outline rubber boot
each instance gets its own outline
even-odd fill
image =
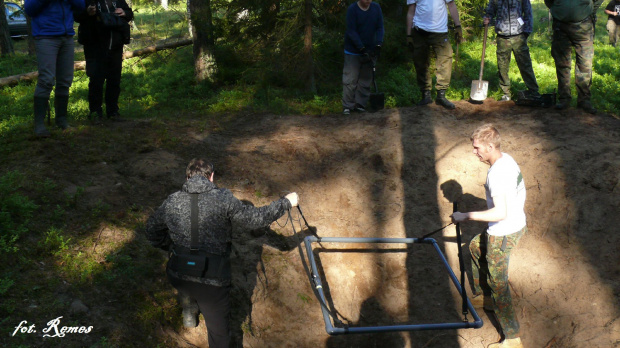
[[[419,106],[427,105],[428,104],[432,103],[431,91],[426,90],[422,92],[422,99],[416,104]]]
[[[445,94],[446,90],[438,90],[437,93],[437,97],[435,101],[437,105],[440,105],[446,108],[451,110],[456,108],[454,104],[447,99],[446,100]]]
[[[197,304],[193,299],[186,295],[179,293],[179,301],[183,309],[182,311],[183,323],[184,327],[189,328],[194,328],[198,326],[198,322],[199,308]]]
[[[45,117],[49,107],[49,99],[44,97],[34,97],[34,121],[35,125],[34,130],[36,137],[49,137],[50,135],[49,131],[46,128],[44,124]]]
[[[70,127],[67,120],[67,112],[69,96],[61,96],[55,95],[55,120],[56,124],[60,129],[65,130]]]

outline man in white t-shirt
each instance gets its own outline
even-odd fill
[[[454,224],[469,220],[489,222],[487,232],[476,236],[472,240],[469,247],[472,257],[472,270],[474,282],[474,297],[471,302],[476,306],[494,311],[505,337],[504,341],[488,346],[496,348],[523,347],[519,335],[519,324],[512,303],[508,278],[508,266],[511,252],[527,229],[524,209],[526,190],[522,174],[518,165],[512,157],[500,151],[500,134],[492,124],[485,124],[474,131],[471,137],[473,152],[481,161],[490,165],[485,186],[487,210],[467,213],[455,212],[451,217]],[[480,275],[485,276],[490,289],[493,302],[492,308],[484,300],[483,290],[480,284]]]
[[[455,39],[459,44],[462,40],[462,32],[457,7],[453,0],[407,0],[408,8],[406,30],[408,46],[413,50],[413,58],[418,86],[422,94],[422,99],[416,104],[420,106],[431,103],[432,78],[430,74],[430,59],[431,51],[435,52],[436,58],[435,62],[436,66],[435,72],[437,79],[436,84],[437,96],[435,103],[449,109],[455,109],[455,105],[446,98],[445,94],[450,84],[452,65],[452,47],[448,35],[448,11],[455,25]]]

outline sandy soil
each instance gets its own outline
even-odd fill
[[[191,129],[176,129],[186,146],[184,153],[173,153],[159,149],[144,149],[130,154],[118,178],[154,189],[135,198],[114,194],[114,176],[90,197],[102,196],[110,205],[136,204],[154,207],[182,184],[185,164],[194,156],[210,157],[216,166],[216,184],[231,189],[237,197],[263,206],[286,191],[298,191],[306,219],[320,237],[419,237],[447,224],[456,198],[462,211],[485,208],[483,185],[488,167],[471,154],[470,132],[487,121],[496,124],[503,136],[502,149],[518,161],[526,181],[528,230],[511,259],[510,279],[525,347],[620,347],[620,120],[606,115],[589,115],[575,109],[558,113],[555,109],[534,109],[488,100],[481,106],[458,101],[456,111],[448,111],[436,106],[404,108],[347,116],[243,116],[225,131],[201,133]],[[477,311],[485,325],[479,329],[441,330],[330,336],[326,333],[321,310],[306,277],[290,222],[284,217],[269,230],[250,233],[239,231],[234,240],[233,333],[238,347],[485,347],[501,338],[492,312]],[[431,246],[419,244],[372,245],[323,243],[314,245],[330,306],[349,326],[364,326],[456,322],[462,319],[460,297]],[[455,227],[451,226],[434,235],[455,273],[459,273]],[[179,346],[207,346],[204,324],[178,333],[164,327],[162,334],[174,336]],[[486,225],[472,222],[461,224],[466,270],[470,270],[468,243]],[[139,130],[145,123],[124,122],[121,126],[130,132]],[[299,216],[293,214],[299,232]]]

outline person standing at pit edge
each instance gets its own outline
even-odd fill
[[[495,21],[495,27],[497,48],[496,53],[498,69],[499,84],[503,92],[502,101],[508,101],[511,99],[509,71],[511,56],[514,52],[515,60],[527,89],[526,93],[527,97],[534,98],[540,98],[539,89],[533,69],[527,40],[533,29],[533,17],[531,4],[529,0],[516,0],[512,1],[490,0],[486,8],[483,21],[484,25],[488,25],[493,18]]]
[[[615,48],[620,38],[620,1],[616,0],[611,0],[605,9],[605,13],[608,15],[608,19],[606,27],[609,35],[609,43]]]
[[[522,174],[516,161],[508,154],[501,152],[500,145],[500,134],[492,124],[485,124],[474,131],[471,137],[473,152],[482,162],[490,165],[484,185],[488,210],[464,213],[456,212],[451,215],[452,222],[458,223],[470,220],[488,222],[488,227],[485,233],[476,235],[472,240],[469,247],[472,258],[472,270],[474,287],[472,303],[475,307],[494,311],[504,335],[503,341],[489,345],[489,348],[522,348],[519,332],[520,328],[512,302],[508,277],[510,255],[527,229],[524,208],[526,197],[526,189]],[[481,273],[485,275],[492,294],[492,307],[485,300],[483,290],[480,284]],[[480,267],[486,262],[488,269]],[[481,258],[486,254],[486,260]]]
[[[290,193],[266,206],[258,207],[243,203],[232,195],[229,190],[218,188],[214,182],[214,166],[203,159],[196,158],[191,160],[186,169],[186,181],[181,190],[169,196],[147,221],[146,228],[146,236],[152,245],[170,252],[170,259],[167,265],[167,277],[170,282],[179,292],[183,309],[183,322],[185,327],[197,327],[199,311],[203,314],[208,332],[208,343],[210,348],[228,348],[230,343],[230,331],[229,327],[231,278],[230,259],[233,226],[253,230],[268,226],[298,204],[298,194]],[[195,255],[207,255],[206,273],[199,277],[185,274],[179,264],[180,255],[191,253],[192,243],[192,229],[196,230],[198,247]]]
[[[25,0],[24,11],[32,18],[32,35],[35,42],[38,70],[39,75],[34,93],[34,127],[35,135],[39,137],[49,137],[50,135],[44,124],[44,119],[49,107],[49,99],[55,84],[55,96],[54,100],[55,116],[55,123],[62,130],[68,129],[67,113],[69,97],[69,90],[72,83],[74,70],[74,42],[73,37],[75,33],[73,26],[74,18],[72,13],[84,10],[85,6],[84,0],[66,0],[62,1],[40,0]]]
[[[432,79],[430,73],[430,54],[431,48],[436,54],[436,67],[435,72],[437,79],[436,86],[437,94],[436,103],[448,109],[456,109],[455,105],[444,96],[449,87],[451,78],[453,50],[448,35],[448,9],[455,26],[455,39],[458,43],[462,43],[462,31],[457,7],[453,0],[407,0],[408,9],[406,26],[407,44],[413,51],[413,58],[416,71],[417,82],[422,94],[422,99],[416,104],[420,106],[432,103],[431,93],[432,85]]]
[[[370,0],[360,0],[348,6],[346,17],[346,29],[344,43],[343,93],[342,100],[343,114],[347,115],[353,112],[364,112],[369,99],[372,80],[373,59],[378,59],[383,42],[384,34],[383,15],[380,6]]]
[[[128,5],[125,0],[110,1],[106,0],[88,0],[89,4],[85,11],[75,15],[75,19],[80,25],[78,31],[78,42],[84,46],[84,52],[86,63],[86,73],[89,78],[88,100],[89,104],[89,116],[93,121],[100,122],[103,118],[102,106],[103,102],[104,83],[105,81],[105,101],[107,118],[120,118],[118,101],[120,94],[121,77],[123,56],[123,45],[130,43],[130,30],[129,23],[134,17],[132,9]],[[110,13],[121,18],[120,27],[116,28],[105,27],[100,16]]]
[[[576,106],[593,115],[598,111],[591,104],[592,67],[594,52],[593,42],[596,17],[596,12],[604,0],[544,0],[546,6],[550,9],[553,19],[553,33],[551,53],[555,61],[558,84],[559,101],[554,108],[561,110],[567,109],[570,105],[571,101],[570,75],[572,60],[572,50],[574,46],[576,59],[575,68],[575,83],[578,97]]]

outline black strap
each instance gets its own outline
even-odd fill
[[[197,252],[200,246],[199,244],[198,231],[198,215],[199,211],[198,206],[198,194],[190,194],[191,200],[190,216],[191,230],[191,235],[190,252],[193,253]]]
[[[465,283],[465,270],[463,252],[462,254],[460,223],[455,223],[456,228],[457,238],[458,251],[459,265],[461,272],[460,282],[461,284],[462,308],[462,312],[464,316],[463,321],[467,323],[467,314],[469,313],[468,308],[467,301],[467,297]],[[458,211],[458,206],[457,202],[453,202],[453,211],[456,212]]]

